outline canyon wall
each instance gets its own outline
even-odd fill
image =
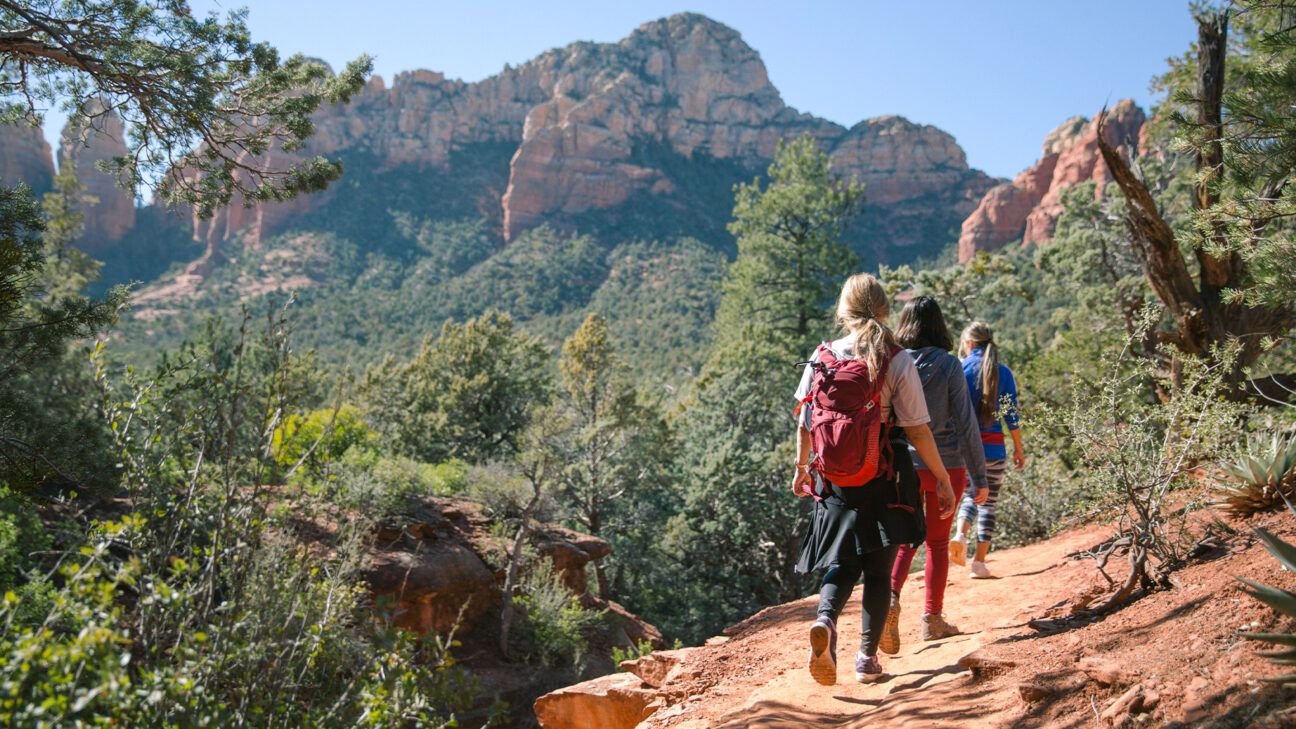
[[[995,251],[1019,239],[1025,245],[1039,245],[1050,241],[1062,211],[1061,192],[1074,185],[1089,181],[1096,182],[1096,195],[1101,196],[1111,178],[1099,151],[1097,121],[1074,116],[1045,136],[1040,159],[1032,166],[1018,174],[1012,182],[998,185],[989,190],[972,213],[963,222],[958,244],[960,261],[967,262],[979,252]],[[1128,156],[1137,154],[1139,135],[1146,118],[1144,112],[1128,98],[1112,107],[1102,131],[1106,139]]]

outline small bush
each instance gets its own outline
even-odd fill
[[[1027,467],[1021,471],[1009,471],[999,493],[996,508],[995,544],[1001,547],[1021,546],[1049,538],[1066,527],[1080,514],[1092,508],[1094,499],[1085,491],[1084,482],[1070,474],[1046,452],[1028,461]]]
[[[583,608],[576,597],[564,585],[548,560],[541,560],[527,573],[522,582],[522,594],[512,598],[521,617],[512,636],[515,650],[527,660],[540,666],[580,670],[588,645],[588,634],[604,617],[605,612]]]
[[[498,464],[473,467],[466,477],[468,484],[463,493],[468,498],[482,504],[486,512],[493,520],[514,522],[521,517],[534,493],[532,487],[526,479],[516,472]],[[547,520],[554,510],[553,498],[546,493],[532,514],[532,518],[541,521]]]
[[[291,414],[274,431],[271,445],[276,462],[285,469],[294,469],[300,464],[307,474],[318,477],[327,475],[330,465],[342,459],[344,455],[353,449],[372,450],[377,435],[367,426],[354,406],[344,405],[337,409],[322,409],[303,414]]]
[[[336,499],[343,504],[381,515],[399,511],[408,499],[431,495],[445,496],[459,493],[466,489],[468,466],[461,461],[453,460],[439,464],[426,464],[401,456],[384,457],[362,449],[351,449],[343,458],[337,469],[337,473],[329,480]]]
[[[12,589],[25,581],[24,575],[35,565],[35,554],[49,548],[50,539],[33,506],[23,495],[14,492],[0,483],[0,593]]]

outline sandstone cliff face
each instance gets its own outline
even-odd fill
[[[1097,183],[1096,194],[1101,195],[1110,176],[1098,150],[1096,121],[1073,117],[1048,134],[1045,139],[1040,160],[1017,176],[1013,181],[992,188],[963,223],[959,240],[960,261],[967,261],[980,251],[994,251],[1018,239],[1028,245],[1041,245],[1051,240],[1058,218],[1062,213],[1061,192],[1070,186],[1091,180]],[[1145,121],[1145,113],[1130,100],[1123,100],[1111,108],[1104,129],[1105,138],[1128,155],[1136,154],[1141,130]]]
[[[456,82],[430,70],[399,73],[389,86],[376,76],[350,104],[321,111],[316,131],[302,155],[360,154],[390,168],[402,165],[443,166],[457,149],[476,144],[515,144],[506,190],[498,201],[506,239],[543,222],[560,222],[564,217],[623,205],[639,194],[671,194],[681,182],[640,154],[645,147],[663,148],[688,160],[702,156],[759,167],[771,160],[779,140],[809,131],[831,154],[837,169],[870,183],[869,205],[886,206],[937,196],[943,213],[962,219],[993,181],[968,167],[964,154],[950,134],[894,116],[870,120],[848,129],[787,107],[771,83],[759,55],[732,29],[696,14],[682,14],[643,25],[617,44],[574,43],[477,83]],[[214,247],[243,233],[245,244],[256,245],[260,238],[280,231],[304,210],[327,203],[327,197],[317,196],[301,201],[243,209],[239,201],[195,229],[198,238]]]
[[[40,128],[26,125],[0,125],[0,184],[9,185],[24,182],[39,196],[50,189],[55,172],[50,146],[46,141]]]
[[[90,109],[93,119],[90,124],[78,126],[70,123],[62,132],[59,153],[61,164],[75,163],[78,179],[93,202],[80,206],[83,217],[84,230],[79,246],[92,255],[101,253],[124,236],[135,224],[135,208],[133,195],[123,188],[114,177],[99,170],[96,163],[126,155],[125,128],[121,119],[115,112],[99,113],[99,109]]]

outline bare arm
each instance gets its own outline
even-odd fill
[[[1025,467],[1025,459],[1023,443],[1021,433],[1019,428],[1009,429],[1009,432],[1014,444],[1014,452],[1012,458],[1015,468],[1019,470]]]
[[[813,481],[808,471],[808,462],[811,445],[810,433],[798,422],[797,430],[797,453],[794,478],[792,488],[794,494],[799,497],[809,496],[813,487]]]

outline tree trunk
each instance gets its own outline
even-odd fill
[[[1263,338],[1285,332],[1291,323],[1290,307],[1279,309],[1251,307],[1239,302],[1225,302],[1224,291],[1245,285],[1246,268],[1237,252],[1218,253],[1197,246],[1200,282],[1194,280],[1173,232],[1161,214],[1151,193],[1102,133],[1105,112],[1099,117],[1098,144],[1104,161],[1129,204],[1125,222],[1149,283],[1174,320],[1175,332],[1168,338],[1182,353],[1212,359],[1215,347],[1237,345],[1238,351],[1229,379],[1234,397],[1249,397],[1244,386],[1245,372],[1263,353]],[[1200,144],[1196,162],[1200,178],[1194,189],[1194,207],[1199,213],[1219,203],[1218,182],[1224,174],[1222,105],[1227,37],[1227,13],[1199,15],[1197,124],[1204,137]],[[1214,224],[1209,234],[1211,247],[1227,248],[1228,241],[1222,224]],[[1176,362],[1170,365],[1172,374],[1180,370]]]
[[[507,657],[509,652],[508,647],[509,636],[514,613],[512,600],[517,584],[523,548],[530,526],[531,516],[540,499],[541,491],[539,485],[533,483],[533,495],[526,508],[511,548],[503,591],[503,602],[500,619],[499,644],[501,655]]]

